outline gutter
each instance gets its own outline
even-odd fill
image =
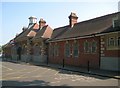
[[[113,33],[119,33],[120,31],[118,31],[116,32],[103,33],[99,33],[93,34],[82,36],[75,37],[71,38],[66,38],[53,40],[49,40],[46,42],[50,42],[63,41],[72,40],[84,38],[88,38],[98,36],[100,36]]]

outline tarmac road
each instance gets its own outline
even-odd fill
[[[18,63],[6,62],[2,62],[1,60],[0,65],[1,63],[0,68],[2,68],[2,78],[0,79],[2,82],[2,86],[118,86],[118,79],[103,77],[98,76],[94,75],[85,74],[81,73],[77,73],[69,71],[57,69],[50,68],[48,67],[37,66],[26,64]]]

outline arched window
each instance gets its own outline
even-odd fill
[[[22,54],[27,54],[27,45],[25,43],[22,48]]]
[[[41,50],[39,45],[37,44],[35,44],[33,50],[34,48],[34,55],[41,55]]]

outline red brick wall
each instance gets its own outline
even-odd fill
[[[64,43],[66,42],[57,42],[60,48],[59,49],[59,56],[50,57],[52,56],[50,56],[50,52],[48,53],[49,55],[49,61],[53,63],[57,63],[61,64],[63,60],[64,56]],[[56,45],[54,44],[56,43],[51,43],[52,46]],[[50,47],[50,46],[49,45],[49,47]]]
[[[88,61],[90,62],[90,67],[99,68],[99,57],[100,59],[99,54],[99,43],[100,45],[99,41],[99,37],[96,37],[92,38],[87,38],[76,40],[79,42],[79,56],[77,57],[73,57],[72,55],[69,57],[65,57],[64,54],[64,46],[66,42],[67,41],[57,42],[57,43],[60,47],[60,51],[58,52],[60,52],[59,56],[55,57],[50,57],[50,54],[49,57],[49,61],[53,63],[61,63],[62,64],[64,58],[64,60],[66,65],[70,65],[79,66],[87,67]],[[87,41],[91,41],[94,39],[96,42],[97,40],[97,52],[93,54],[94,53],[84,53],[84,41],[86,41],[86,40],[87,39]],[[73,44],[74,40],[70,40],[69,43],[72,44]],[[56,43],[51,43],[53,45]],[[72,53],[72,48],[71,51]]]
[[[5,47],[3,51],[6,58],[11,58],[11,47],[6,47],[6,49]]]
[[[99,37],[96,37],[92,38],[81,39],[79,40],[80,44],[80,55],[79,56],[80,60],[80,64],[83,66],[87,66],[88,60],[90,62],[90,66],[93,67],[97,67],[95,68],[99,67],[99,61],[100,55],[99,57],[100,53],[99,54],[100,50],[99,46],[100,47]],[[97,49],[96,53],[85,53],[84,50],[84,41],[86,41],[86,40],[87,39],[87,41],[89,41],[90,42],[94,40],[97,41]]]
[[[105,52],[105,57],[120,57],[120,50],[105,50],[105,51],[104,54]]]

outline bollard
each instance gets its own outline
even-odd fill
[[[64,67],[64,58],[63,60],[63,69]]]
[[[88,67],[87,65],[88,69],[87,67],[89,73],[90,68],[89,70],[89,60],[88,62]]]

